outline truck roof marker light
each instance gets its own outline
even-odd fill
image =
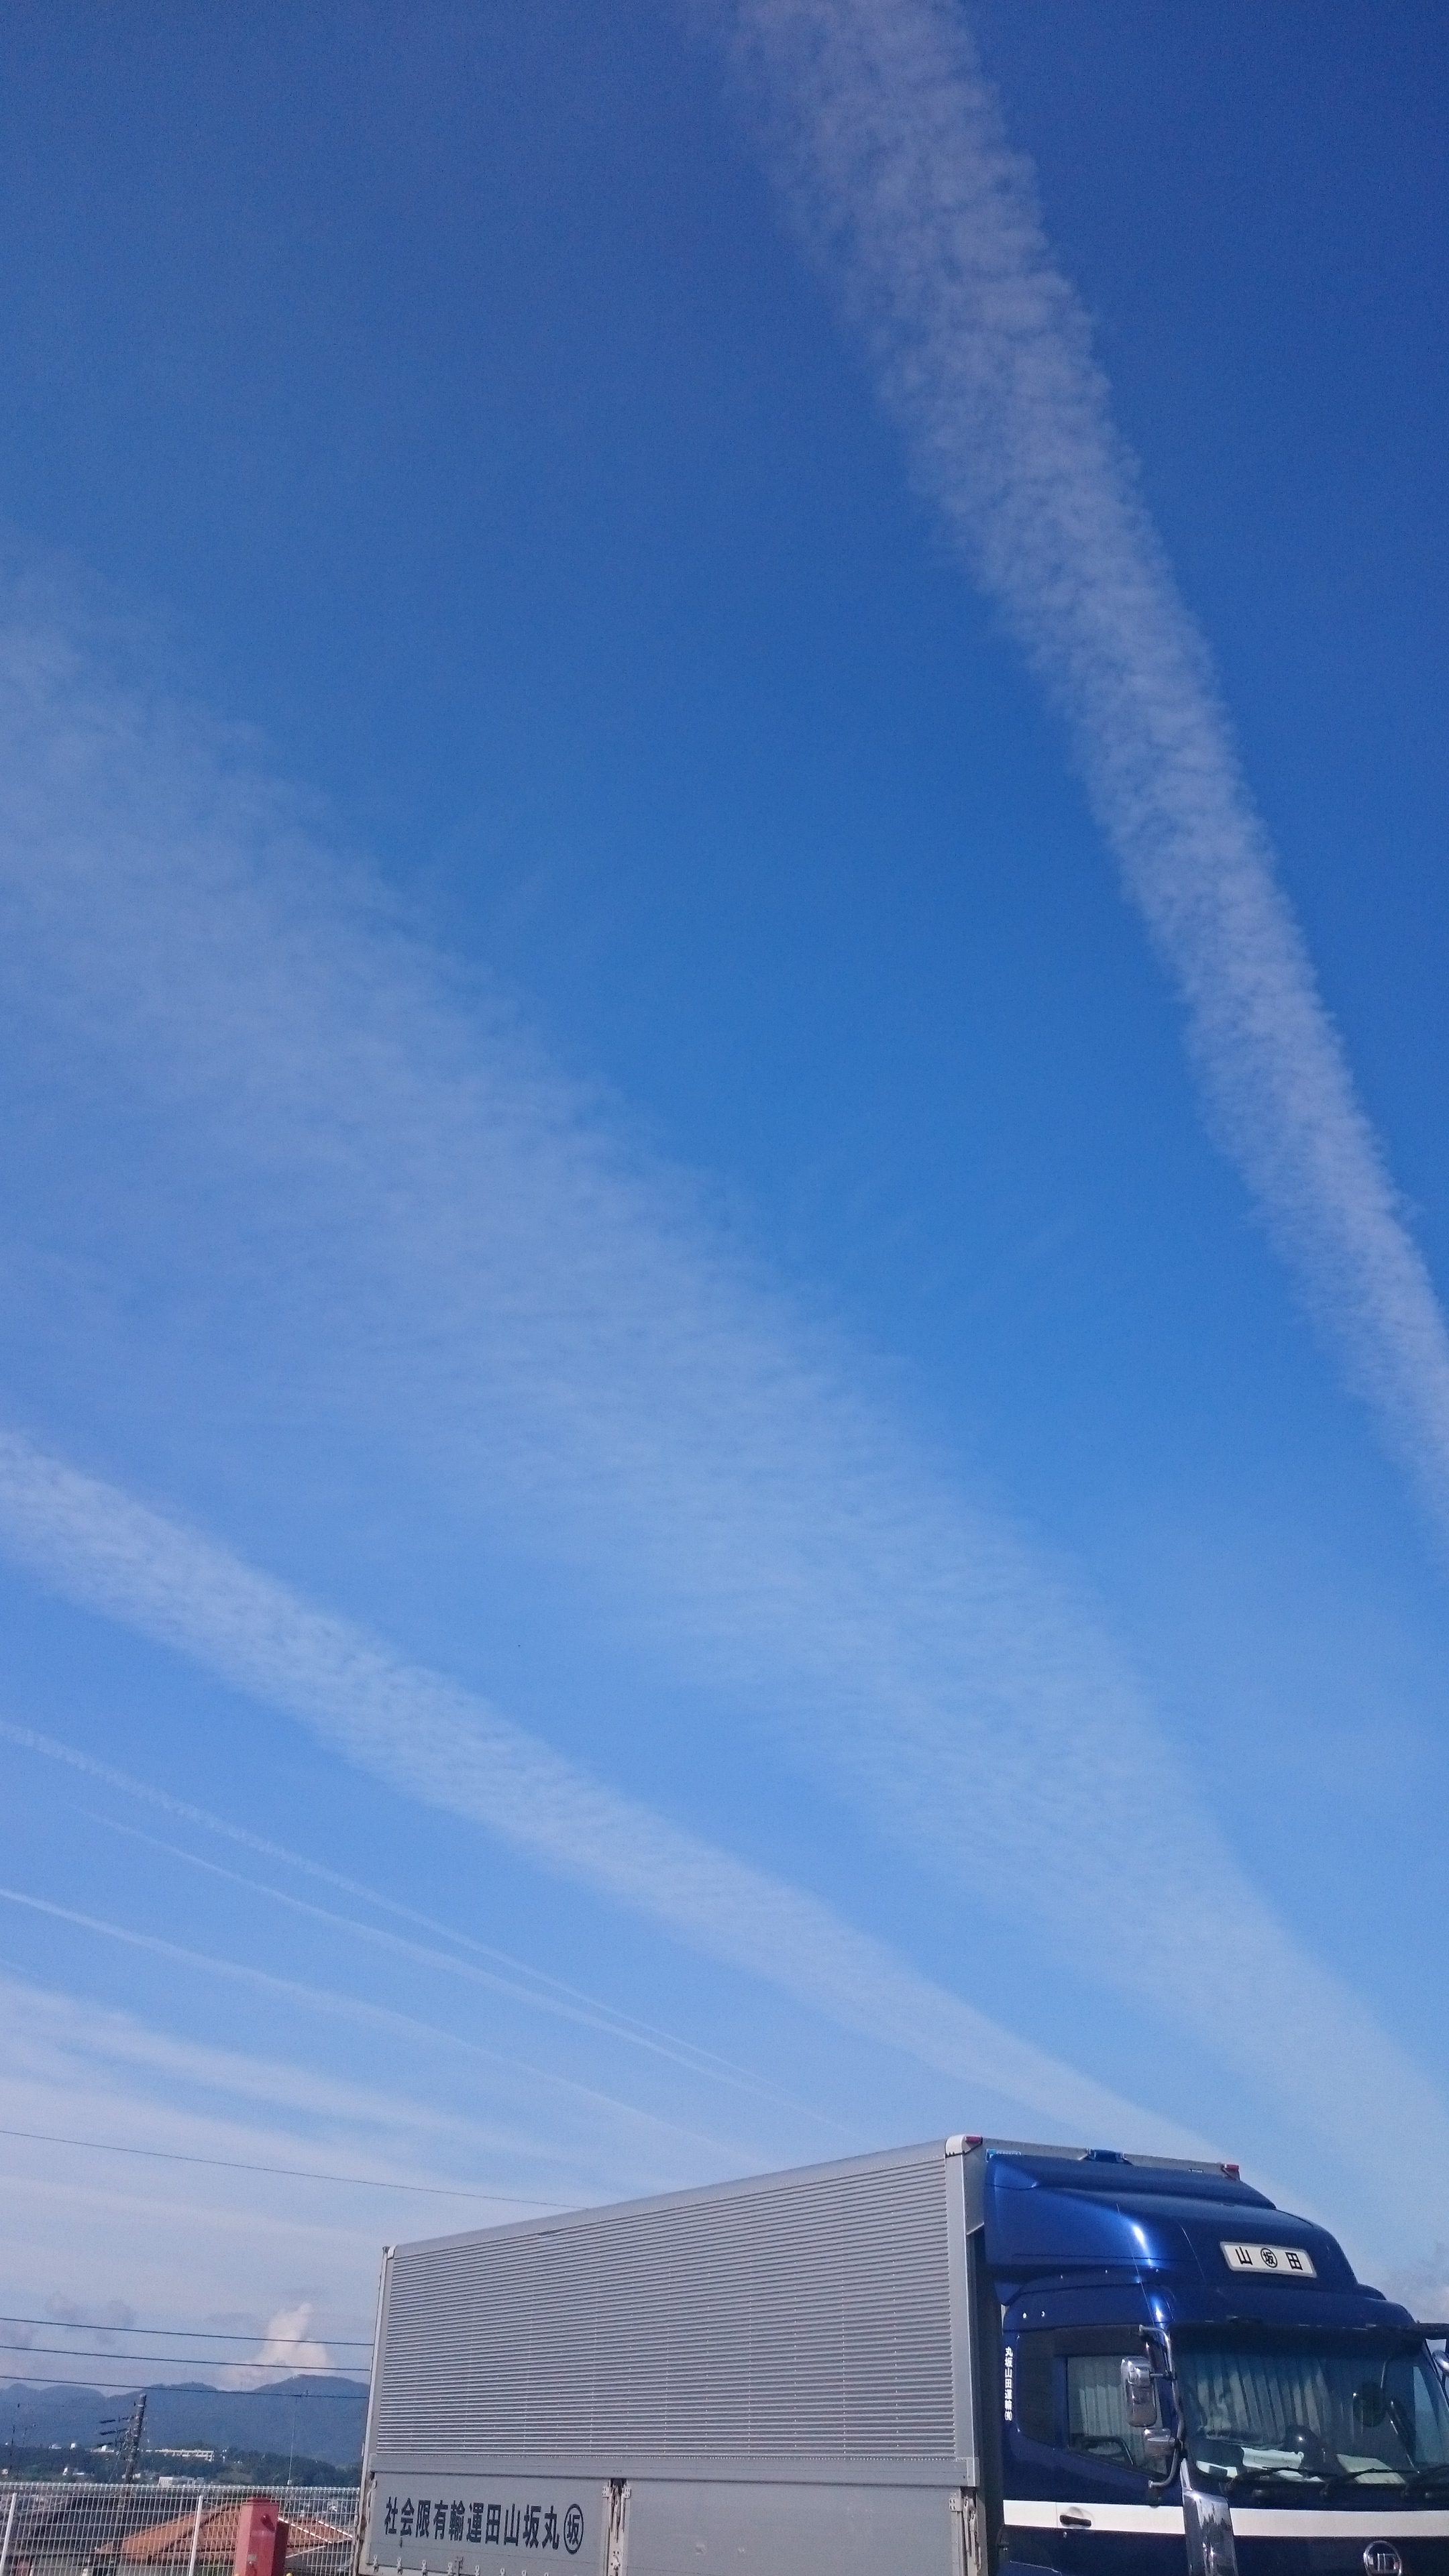
[[[1240,2179],[1240,2165],[1236,2162],[1223,2162],[1221,2166],[1222,2173],[1227,2177],[1233,2179]]]

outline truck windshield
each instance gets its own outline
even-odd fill
[[[1439,2371],[1422,2343],[1387,2335],[1274,2341],[1270,2337],[1192,2344],[1174,2339],[1175,2373],[1184,2416],[1183,2432],[1194,2481],[1225,2493],[1271,2490],[1276,2500],[1314,2502],[1328,2489],[1391,2490],[1442,2505],[1449,2500],[1449,2403]]]

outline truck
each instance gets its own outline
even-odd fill
[[[383,2263],[363,2463],[358,2576],[1005,2576],[1014,2566],[1072,2576],[1449,2576],[1449,2411],[1441,2325],[1423,2323],[1361,2281],[1324,2227],[1281,2210],[1229,2165],[960,2135],[936,2143],[388,2248]]]

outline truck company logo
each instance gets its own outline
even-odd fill
[[[1316,2278],[1315,2265],[1305,2250],[1298,2247],[1222,2240],[1221,2248],[1228,2266],[1235,2273],[1253,2273],[1295,2278]],[[1394,2570],[1374,2571],[1374,2576],[1394,2576]]]
[[[537,2552],[558,2551],[561,2543],[566,2554],[577,2555],[584,2537],[584,2516],[577,2502],[569,2505],[561,2520],[555,2504],[481,2502],[426,2496],[400,2498],[394,2493],[385,2499],[383,2535],[404,2539],[464,2542],[473,2546],[502,2546]]]
[[[1392,2542],[1381,2539],[1367,2544],[1362,2554],[1362,2562],[1367,2576],[1403,2576],[1403,2562],[1399,2551]]]

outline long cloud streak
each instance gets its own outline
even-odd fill
[[[399,1941],[364,1920],[334,1914],[248,1873],[220,1872],[274,1902],[311,1914],[365,1941],[387,1941],[422,1964],[471,1978],[531,2010],[572,2021],[669,2060],[693,2072],[800,2111],[806,2108],[757,2081],[744,2067],[656,2025],[639,2021],[573,1984],[548,1975],[511,1954],[485,1944],[430,1915],[316,1860],[31,1728],[0,1717],[0,1737],[174,1819],[199,1828],[281,1868],[292,1878],[303,1876],[435,1937],[433,1944]],[[192,1852],[156,1842],[154,1847],[201,1870],[218,1868]],[[101,1820],[122,1834],[135,1832],[108,1815]]]
[[[1204,643],[1180,596],[1111,415],[1084,313],[1044,239],[1030,166],[1007,145],[999,108],[953,0],[727,0],[706,14],[724,27],[754,86],[773,160],[812,254],[844,297],[916,470],[1067,720],[1096,815],[1187,1006],[1189,1041],[1216,1135],[1245,1177],[1311,1310],[1427,1506],[1440,1541],[1449,1541],[1449,1333],[1426,1266],[1401,1212],[1243,778]]]
[[[728,1253],[673,1177],[641,1167],[616,1132],[485,1008],[467,1009],[244,749],[153,691],[120,685],[77,619],[12,589],[0,667],[0,1047],[16,1047],[38,1105],[0,1136],[17,1257],[1,1284],[38,1383],[91,1422],[188,1424],[205,1493],[238,1422],[293,1425],[290,1449],[267,1439],[271,1486],[303,1489],[319,1455],[350,1492],[423,1494],[468,1542],[523,1550],[644,1669],[701,1696],[720,1732],[746,1725],[941,1875],[954,1934],[965,1888],[1019,1919],[1027,1885],[1033,1937],[1156,2017],[1168,1990],[1176,2023],[1300,2124],[1367,2158],[1352,2100],[1368,2088],[1385,2108],[1395,2164],[1372,2158],[1374,2192],[1405,2207],[1449,2164],[1449,2125],[1439,2098],[1342,1986],[1315,1966],[1246,1881],[1098,1614],[1068,1574],[972,1498],[906,1432],[868,1357],[822,1331]],[[318,1616],[99,1488],[64,1485],[11,1449],[10,1547],[52,1574],[74,1544],[82,1592],[268,1695],[271,1640]],[[385,1769],[407,1763],[413,1792],[493,1814],[519,1745],[479,1700],[366,1649],[349,1697],[357,1632],[319,1620],[322,1683],[279,1701]],[[674,1839],[628,1900],[681,1908],[731,1958],[752,1915],[766,1968],[831,1956],[820,1990],[879,1996],[874,2031],[933,2031],[953,2071],[975,2061],[963,2025],[886,1999],[870,1944],[858,1979],[815,1919],[776,1942],[748,1871],[719,1882]],[[581,1823],[634,1814],[544,1751],[515,1802],[520,1840],[536,1851],[555,1785]],[[1121,1907],[1154,1851],[1153,1941],[1124,1938]],[[462,1711],[470,1752],[453,1773],[435,1750]]]
[[[408,2121],[363,2088],[308,2078],[231,2052],[190,2049],[183,2043],[165,2048],[131,2015],[77,2006],[73,1998],[0,1974],[0,2023],[6,2059],[5,2140],[116,2155],[257,2174],[262,2180],[335,2180],[339,2151],[350,2158],[353,2180],[366,2190],[395,2186],[402,2206],[406,2195],[552,2208],[561,2206],[561,2193],[546,2201],[480,2182],[485,2157],[520,2154],[520,2139],[479,2122],[421,2120],[405,2142],[414,2159],[401,2162],[395,2150]],[[250,2123],[175,2098],[117,2085],[117,2062],[131,2074],[148,2056],[171,2074],[206,2080],[211,2095],[240,2079],[253,2089]],[[256,2119],[255,2089],[258,2076],[293,2109],[304,2110],[309,2124],[286,2127]],[[443,2171],[416,2161],[417,2145],[442,2141],[467,2158],[467,2172]],[[113,1936],[118,1929],[59,1908],[59,1919]],[[379,2130],[392,2141],[391,2158],[378,2149]],[[207,1974],[226,1973],[226,1963],[205,1960]],[[76,2031],[85,2032],[88,2046],[77,2051]],[[75,2136],[77,2124],[92,2130],[90,2138]],[[338,2149],[339,2111],[346,2143]]]
[[[325,2282],[332,2330],[360,2337],[371,2327],[377,2240],[388,2206],[375,2187],[344,2196],[334,2180],[339,2169],[377,2184],[407,2183],[458,2195],[456,2224],[484,2222],[474,2197],[491,2174],[499,2216],[533,2205],[556,2207],[628,2187],[642,2164],[666,2181],[678,2176],[680,2148],[642,2152],[638,2130],[623,2138],[600,2120],[550,2119],[533,2084],[517,2089],[515,2114],[463,2116],[430,2098],[428,2085],[347,2081],[322,2070],[314,2047],[296,2064],[158,2030],[129,2010],[101,2006],[0,1971],[0,2052],[5,2076],[6,2240],[0,2296],[21,2313],[41,2312],[53,2297],[83,2299],[79,2314],[98,2316],[112,2287],[159,2317],[262,2324],[271,2306]],[[402,2190],[392,2206],[404,2228],[428,2222],[425,2208]]]
[[[196,1869],[249,1892],[253,1903],[263,1900],[342,1933],[349,1941],[381,1949],[422,1968],[471,1982],[536,2010],[548,2010],[579,2027],[591,2029],[625,2045],[641,2047],[696,2076],[704,2074],[748,2094],[836,2129],[837,2137],[848,2134],[801,2103],[686,2042],[670,2042],[635,2025],[605,2007],[570,2001],[503,1979],[453,1950],[429,1945],[328,1908],[113,1820],[103,1819],[110,1827],[168,1860]]]
[[[460,2032],[336,1988],[322,1988],[239,1960],[199,1952],[189,1946],[0,1883],[0,1902],[199,1973],[208,1980],[220,1979],[251,1987],[280,2004],[421,2042],[427,2049],[464,2054],[569,2096],[593,2118],[604,2116],[718,2153],[719,2140],[661,2119],[573,2077],[551,2073]]]
[[[239,1559],[106,1485],[45,1456],[16,1435],[0,1434],[0,1529],[10,1550],[58,1588],[196,1659],[228,1683],[302,1720],[332,1748],[402,1793],[475,1820],[558,1873],[584,1882],[852,2031],[899,2048],[965,2083],[985,2083],[1039,2114],[1102,2134],[1133,2132],[1197,2153],[1185,2133],[1131,2106],[996,2026],[957,1997],[917,1975],[822,1904],[725,1854],[585,1775],[476,1696],[436,1674],[400,1663],[360,1629],[314,1609]]]

